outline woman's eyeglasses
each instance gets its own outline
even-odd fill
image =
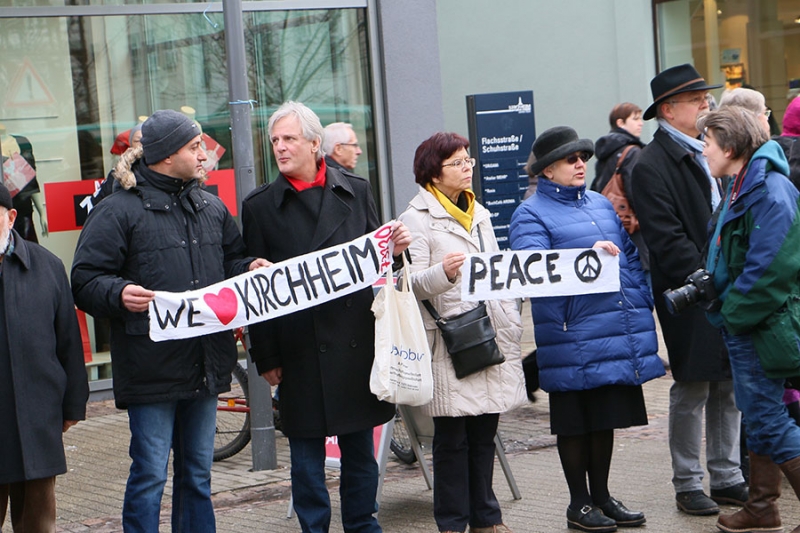
[[[470,168],[474,167],[477,161],[473,158],[468,158],[466,159],[458,159],[446,164],[442,164],[442,167],[454,167],[460,169],[464,168],[466,166]]]
[[[568,156],[564,159],[568,164],[572,165],[576,164],[579,159],[585,162],[589,160],[591,156],[586,152],[582,152],[579,154],[572,154]]]

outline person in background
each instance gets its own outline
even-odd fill
[[[783,134],[772,138],[781,146],[789,162],[789,178],[799,190],[800,188],[800,97],[795,97],[788,105],[783,118]]]
[[[501,509],[492,488],[496,433],[500,414],[525,403],[527,399],[520,355],[521,321],[515,300],[488,300],[486,305],[500,351],[505,357],[505,362],[458,379],[440,331],[430,313],[420,304],[432,352],[433,400],[421,408],[424,414],[433,417],[434,518],[440,532],[464,533],[468,525],[470,533],[512,533],[503,523]],[[412,242],[408,249],[411,257],[411,284],[418,300],[429,300],[434,309],[444,318],[460,314],[475,307],[474,303],[461,300],[461,278],[459,272],[467,253],[499,251],[488,211],[476,201],[471,188],[475,160],[469,156],[467,139],[455,133],[439,132],[424,141],[416,149],[413,168],[419,191],[399,218],[411,232]]]
[[[325,154],[325,158],[327,166],[347,173],[352,173],[355,169],[357,164],[358,158],[362,152],[357,136],[351,124],[341,122],[337,122],[328,125],[324,128],[322,144],[322,149]]]
[[[609,200],[600,194],[585,189],[586,163],[594,152],[592,140],[580,139],[573,128],[562,126],[546,130],[533,142],[532,151],[536,159],[530,170],[540,176],[537,192],[518,207],[512,216],[509,235],[512,250],[550,250],[595,247],[619,258],[620,290],[612,293],[536,298],[531,298],[531,304],[541,388],[549,393],[551,432],[557,436],[557,446],[570,494],[570,502],[566,512],[568,528],[597,533],[614,532],[619,527],[642,526],[646,520],[643,512],[629,510],[609,493],[608,480],[614,443],[614,429],[648,424],[641,384],[665,374],[660,358],[652,311],[653,301],[638,259],[638,253]]]
[[[91,197],[92,207],[95,207],[101,201],[108,196],[121,188],[118,181],[113,178],[117,167],[113,168]],[[142,122],[130,129],[129,138],[130,149],[135,149],[141,146],[142,128]],[[130,163],[120,160],[117,165],[121,165],[121,171],[125,172]]]
[[[17,214],[9,190],[0,182],[0,428],[0,530],[4,523],[10,498],[11,523],[14,533],[54,532],[56,528],[56,507],[55,476],[67,472],[62,434],[85,417],[89,391],[80,331],[64,266],[56,256],[37,244],[23,240],[13,226]]]
[[[202,288],[268,264],[267,260],[244,257],[245,247],[236,224],[222,200],[200,187],[206,157],[197,125],[184,115],[172,110],[158,110],[142,124],[142,146],[122,154],[127,166],[114,173],[122,188],[104,200],[91,212],[79,237],[72,268],[72,289],[78,307],[96,317],[109,317],[114,394],[117,407],[128,411],[131,440],[129,452],[132,461],[122,509],[123,530],[127,533],[155,533],[159,528],[162,495],[168,476],[168,460],[173,450],[172,533],[213,533],[216,529],[211,493],[211,473],[216,425],[217,394],[230,390],[231,374],[237,359],[236,344],[231,330],[185,339],[155,342],[149,338],[149,305],[156,291],[183,292]]]
[[[691,273],[702,267],[709,219],[720,203],[721,189],[718,181],[710,175],[703,151],[704,145],[696,124],[698,116],[708,110],[707,92],[720,85],[708,85],[692,65],[684,64],[663,71],[650,81],[654,101],[643,114],[645,121],[657,117],[658,127],[651,142],[642,150],[633,172],[633,190],[642,234],[650,252],[651,275],[654,294],[661,295],[666,290],[682,287]],[[735,405],[729,363],[721,332],[709,324],[700,308],[695,305],[674,316],[669,312],[663,297],[659,296],[654,303],[667,348],[674,383],[670,390],[669,423],[669,444],[672,463],[676,506],[683,512],[694,516],[719,513],[718,502],[742,505],[747,499],[747,486],[741,473],[739,455],[740,414]],[[700,462],[705,414],[706,459],[710,477],[711,499],[703,491],[704,470]]]
[[[369,382],[374,353],[373,291],[370,287],[311,308],[250,326],[252,359],[261,375],[273,386],[280,384],[281,418],[284,433],[290,441],[293,504],[303,533],[321,533],[329,531],[332,509],[325,479],[325,437],[337,435],[341,456],[341,515],[345,532],[379,533],[381,529],[375,516],[379,469],[374,457],[373,428],[390,420],[395,414],[395,405],[378,400],[370,391]],[[327,166],[321,146],[323,129],[318,116],[304,104],[286,101],[268,118],[268,133],[280,174],[275,181],[253,191],[242,204],[243,237],[250,253],[279,262],[355,239],[376,230],[380,225],[369,181]],[[395,256],[403,253],[410,241],[410,234],[403,224],[395,222],[392,234]]]
[[[718,517],[718,529],[731,533],[783,531],[776,501],[781,493],[782,470],[800,498],[800,428],[792,422],[783,401],[785,377],[797,376],[800,364],[793,318],[798,315],[800,256],[797,251],[800,246],[800,192],[787,180],[788,164],[780,147],[769,139],[768,129],[764,127],[762,108],[755,114],[740,106],[725,105],[723,100],[719,109],[699,118],[697,127],[706,134],[704,153],[713,177],[733,176],[710,235],[706,269],[712,274],[720,305],[708,313],[708,320],[722,331],[730,359],[737,407],[741,410],[746,428],[751,469],[749,498],[739,512]],[[768,356],[777,357],[782,372],[763,366]],[[788,347],[779,340],[784,338],[792,339]]]
[[[595,167],[595,178],[591,185],[591,190],[601,193],[615,172],[620,157],[625,148],[631,146],[619,170],[627,199],[630,205],[635,206],[632,188],[632,170],[644,145],[640,139],[643,126],[642,111],[638,106],[632,103],[627,102],[615,105],[608,116],[611,130],[609,134],[598,139],[595,146],[597,161]],[[649,284],[650,280],[649,252],[639,229],[629,234],[637,248],[641,265]]]
[[[719,103],[719,107],[732,106],[736,106],[744,108],[752,112],[757,118],[765,132],[770,135],[770,124],[768,119],[771,115],[771,110],[767,108],[765,98],[763,94],[753,89],[739,87],[724,92]]]

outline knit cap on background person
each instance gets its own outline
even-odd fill
[[[783,122],[783,135],[788,136],[800,137],[800,97],[795,97],[788,106],[784,115]]]
[[[169,109],[156,111],[142,124],[142,136],[141,141],[144,154],[144,161],[146,165],[151,165],[159,162],[176,153],[185,145],[200,134],[197,124],[183,114]]]

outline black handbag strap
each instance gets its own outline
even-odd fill
[[[425,307],[431,315],[433,319],[437,322],[442,318],[435,309],[432,305],[429,300],[422,300],[422,302]],[[480,248],[481,252],[484,252],[484,243],[481,231],[479,225],[476,227],[478,234]],[[484,303],[482,300],[478,303]]]

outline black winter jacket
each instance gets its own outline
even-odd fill
[[[789,177],[796,188],[800,189],[800,137],[792,136],[775,136],[773,138],[782,148],[789,163],[789,168],[790,170]]]
[[[156,173],[137,160],[131,168],[137,185],[109,196],[92,211],[79,238],[72,269],[72,286],[77,306],[96,317],[109,317],[111,322],[111,351],[115,399],[118,407],[124,408],[128,405],[185,399],[228,391],[237,355],[232,332],[222,332],[195,338],[155,343],[149,337],[149,317],[147,312],[133,314],[121,305],[121,292],[127,284],[137,284],[147,289],[177,292],[199,289],[247,271],[250,259],[244,257],[244,244],[234,220],[220,199],[200,188],[197,180],[186,182]]]

